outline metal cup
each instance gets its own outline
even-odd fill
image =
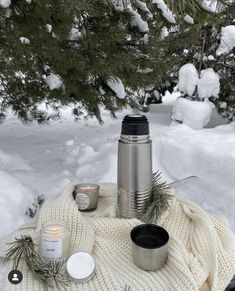
[[[169,235],[167,231],[163,228],[157,225],[153,224],[142,224],[133,228],[130,235],[132,242],[132,255],[135,265],[141,269],[147,271],[154,271],[158,270],[164,266],[167,260],[168,254],[168,247]]]

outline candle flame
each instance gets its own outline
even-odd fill
[[[52,229],[51,232],[52,237],[53,236],[57,236],[58,234],[58,229],[54,228],[56,229]]]

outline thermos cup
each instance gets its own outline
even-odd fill
[[[155,271],[161,269],[165,264],[167,260],[168,256],[168,249],[169,235],[167,231],[163,228],[157,225],[153,224],[142,224],[133,228],[130,235],[132,242],[132,255],[134,264],[141,269],[147,271]]]
[[[133,114],[127,115],[123,118],[121,134],[118,144],[118,176],[117,180],[118,188],[118,216],[122,218],[141,218],[144,214],[149,205],[151,200],[152,184],[152,148],[149,133],[149,124],[146,116],[139,114]]]

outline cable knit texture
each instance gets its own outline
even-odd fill
[[[162,216],[158,224],[166,228],[170,235],[168,260],[166,264],[161,270],[154,272],[146,272],[139,269],[133,264],[131,253],[130,231],[135,226],[143,222],[136,219],[122,219],[116,218],[116,202],[117,196],[115,184],[102,184],[100,194],[98,210],[90,212],[79,212],[76,204],[72,197],[73,185],[68,186],[61,195],[48,199],[40,211],[35,230],[26,226],[20,230],[0,240],[0,256],[4,256],[7,249],[6,243],[23,234],[30,234],[36,242],[42,223],[49,220],[63,220],[68,224],[71,234],[71,253],[81,250],[89,252],[95,257],[96,265],[96,273],[92,280],[83,284],[71,283],[67,289],[73,291],[97,290],[124,291],[126,284],[132,291],[146,291],[151,290],[168,291],[183,291],[204,290],[223,291],[232,278],[235,272],[235,246],[234,235],[229,229],[224,219],[218,216],[209,214],[190,201],[179,197],[174,197],[169,210]],[[42,285],[37,280],[33,279],[22,259],[19,266],[24,276],[23,282],[18,285],[12,285],[6,281],[6,291],[43,291]]]

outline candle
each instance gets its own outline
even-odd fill
[[[83,183],[85,184],[79,184],[75,186],[74,192],[74,196],[78,206],[79,210],[84,211],[92,210],[96,209],[98,204],[99,190],[99,185],[93,184]]]
[[[45,223],[44,223],[41,230],[40,239],[40,243],[39,245],[41,257],[46,260],[50,261],[64,259],[69,257],[69,239],[70,235],[69,230],[67,226],[64,222],[53,221],[49,221]]]

